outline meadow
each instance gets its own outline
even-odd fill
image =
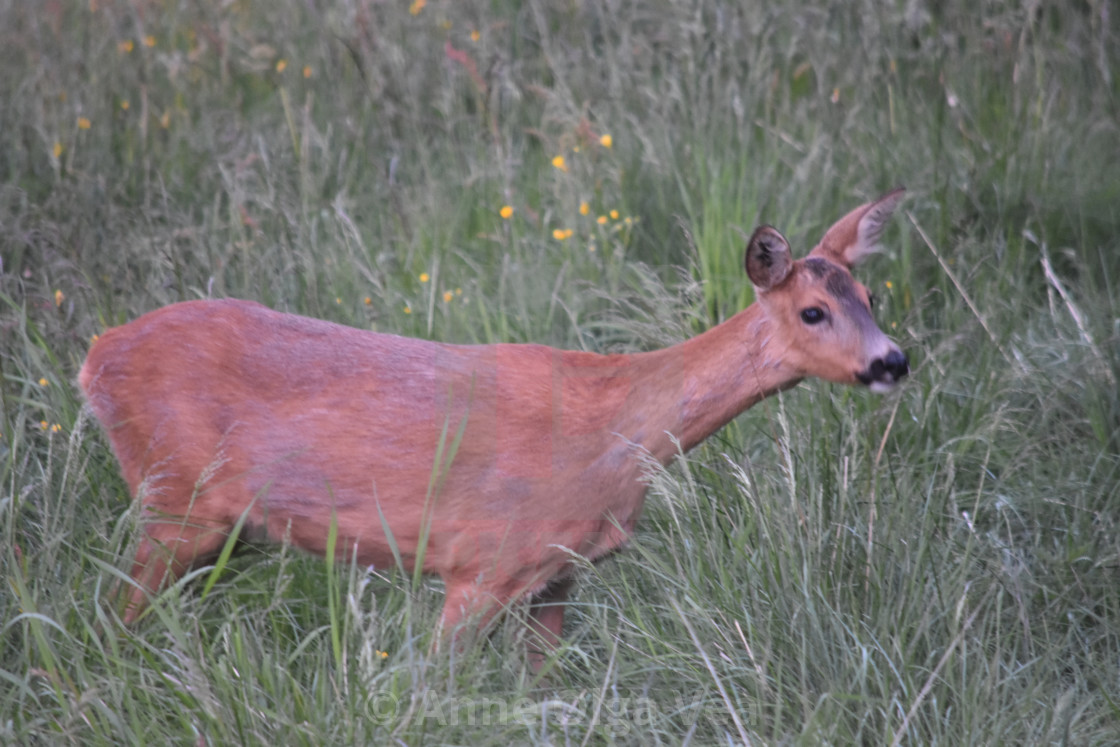
[[[627,744],[1106,745],[1120,740],[1120,13],[1106,0],[912,0],[730,3],[717,0],[393,0],[183,2],[173,0],[0,0],[0,744]],[[651,469],[649,502],[627,550],[579,572],[562,647],[539,678],[527,668],[514,609],[487,639],[457,654],[430,650],[443,596],[438,580],[307,557],[290,547],[263,548],[195,572],[160,596],[141,624],[122,627],[108,593],[130,565],[137,519],[106,439],[83,404],[74,379],[94,335],[172,301],[227,295],[353,326],[457,343],[530,342],[601,352],[649,350],[693,336],[752,302],[742,247],[759,222],[776,225],[802,255],[841,214],[900,184],[909,190],[878,255],[856,273],[875,292],[877,321],[910,354],[912,375],[888,396],[810,380],[753,408],[668,469]]]

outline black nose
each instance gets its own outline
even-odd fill
[[[873,386],[879,384],[890,386],[909,373],[909,367],[908,360],[905,354],[898,350],[892,350],[886,357],[872,361],[867,371],[857,376],[863,384]]]
[[[909,373],[908,357],[899,350],[893,350],[883,359],[878,359],[872,362],[870,372],[872,381],[882,381],[887,378],[893,381],[900,379]]]

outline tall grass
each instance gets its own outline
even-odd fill
[[[1110,744],[1120,739],[1120,394],[1119,17],[1106,2],[677,3],[409,2],[65,2],[40,5],[0,0],[0,576],[0,743],[412,744],[611,743]],[[542,679],[526,671],[514,609],[492,637],[457,655],[430,649],[442,598],[438,581],[320,561],[281,546],[201,569],[162,595],[141,625],[121,627],[107,598],[129,565],[135,518],[106,442],[82,408],[73,380],[92,335],[173,300],[227,295],[370,329],[458,342],[531,341],[598,351],[650,349],[695,333],[751,302],[741,260],[745,237],[760,221],[775,224],[803,251],[847,209],[901,183],[911,195],[886,238],[887,253],[859,273],[876,295],[879,320],[912,356],[914,374],[889,398],[812,381],[759,405],[667,470],[651,468],[648,509],[629,550],[581,572],[561,650]]]

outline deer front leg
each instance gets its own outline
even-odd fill
[[[538,674],[547,659],[556,649],[560,642],[566,603],[573,581],[569,578],[562,578],[553,582],[535,595],[531,602],[528,629],[530,634],[527,640],[529,663],[533,672]]]
[[[462,651],[465,645],[477,639],[479,635],[484,635],[494,618],[510,600],[484,590],[474,581],[462,581],[451,578],[445,578],[446,596],[439,624],[439,630],[433,647],[437,649],[444,643],[450,645],[454,651]]]

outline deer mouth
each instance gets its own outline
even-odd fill
[[[874,392],[881,393],[889,391],[895,387],[901,378],[908,375],[910,369],[907,356],[899,350],[892,350],[883,358],[874,359],[866,370],[857,374],[857,378]]]

